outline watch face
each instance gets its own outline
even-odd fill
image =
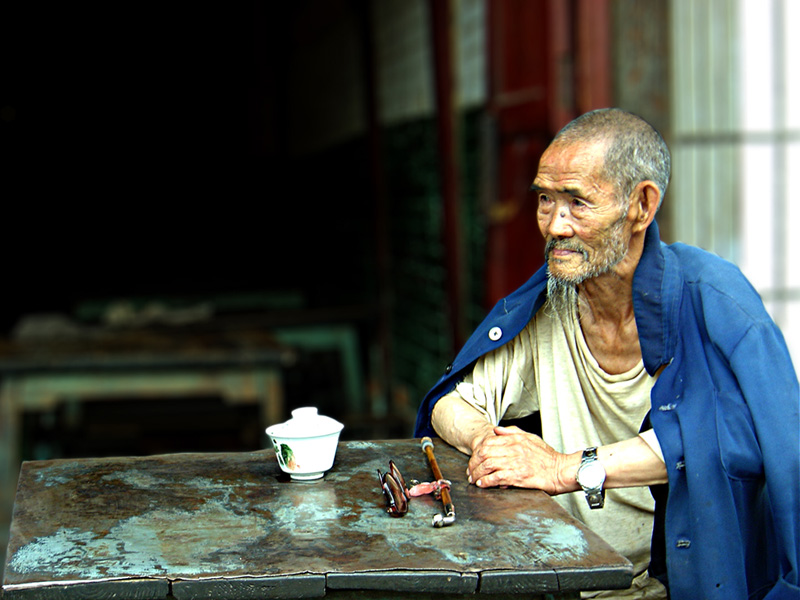
[[[579,484],[584,487],[589,488],[596,488],[601,486],[605,479],[605,471],[602,465],[595,460],[584,465],[579,469],[578,476]]]

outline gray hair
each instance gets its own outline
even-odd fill
[[[625,203],[638,183],[649,180],[654,182],[660,191],[660,203],[665,196],[670,177],[671,161],[669,149],[659,132],[642,118],[629,112],[616,108],[607,108],[593,111],[584,114],[567,124],[556,136],[552,143],[569,145],[574,143],[601,142],[608,143],[602,172],[602,176],[616,187],[621,196],[620,201]]]

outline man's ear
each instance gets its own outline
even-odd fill
[[[647,180],[639,183],[634,190],[632,194],[629,211],[629,216],[633,222],[633,231],[634,233],[646,230],[652,222],[658,208],[661,197],[660,191],[656,184],[652,181]]]

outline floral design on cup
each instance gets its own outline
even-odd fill
[[[286,444],[282,444],[274,443],[280,450],[275,454],[280,464],[285,468],[292,471],[296,470],[300,467],[296,462],[292,449]]]

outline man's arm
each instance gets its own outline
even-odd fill
[[[445,441],[467,455],[472,455],[474,450],[486,437],[495,435],[494,426],[488,419],[487,415],[461,398],[455,392],[442,397],[434,406],[431,416],[432,425],[437,434]]]
[[[496,436],[485,436],[476,447],[469,462],[468,475],[470,481],[480,487],[512,486],[541,489],[552,495],[580,490],[576,477],[581,458],[582,451],[566,454],[557,452],[538,436],[523,431],[516,427],[497,427],[493,430]],[[668,482],[665,463],[641,437],[637,437],[597,448],[598,459],[606,471],[605,488],[613,488],[645,486]]]
[[[455,394],[450,394],[441,398],[434,407],[432,414],[432,425],[442,439],[462,452],[471,456],[467,473],[470,482],[480,487],[511,486],[541,489],[552,495],[580,490],[576,477],[583,451],[566,454],[557,452],[537,435],[525,432],[516,427],[496,427],[487,419],[487,415]],[[644,439],[637,437],[597,448],[598,458],[607,472],[605,488],[646,486],[667,482],[666,468],[663,461]]]

